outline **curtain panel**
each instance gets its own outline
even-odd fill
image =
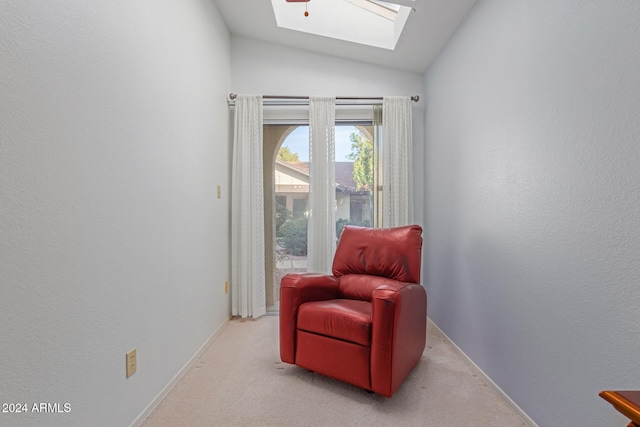
[[[336,245],[335,193],[335,97],[309,97],[310,173],[308,240],[308,271],[330,274]]]
[[[413,187],[413,155],[412,118],[411,101],[409,97],[383,97],[383,104],[382,123],[383,130],[381,155],[382,159],[382,178],[383,182],[382,201],[382,220],[383,227],[395,227],[413,224],[414,220]]]
[[[373,198],[372,222],[372,226],[376,228],[383,228],[383,212],[382,208],[383,202],[383,182],[381,154],[382,152],[382,136],[383,132],[382,125],[382,105],[372,105],[372,112],[373,144],[373,166],[374,170],[373,177],[372,200]]]
[[[237,95],[235,105],[231,205],[231,293],[232,315],[244,318],[249,317],[255,318],[266,314],[265,271],[264,208],[263,181],[263,119],[262,96]]]

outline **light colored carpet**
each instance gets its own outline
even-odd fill
[[[468,363],[435,328],[429,326],[427,334],[427,346],[421,360],[408,378],[392,398],[388,399],[292,365],[281,363],[279,359],[278,336],[278,316],[268,316],[255,320],[231,320],[197,361],[143,423],[144,427],[177,426],[415,426],[440,427],[458,426],[525,427],[529,425],[498,394],[479,377]]]

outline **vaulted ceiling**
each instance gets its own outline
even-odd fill
[[[464,19],[477,0],[388,0],[392,3],[412,8],[394,49],[373,46],[305,32],[305,26],[308,21],[310,26],[324,15],[330,13],[327,8],[327,0],[310,0],[308,4],[302,3],[291,3],[284,0],[273,0],[274,3],[280,2],[298,13],[300,22],[295,23],[296,30],[279,27],[271,0],[215,0],[232,35],[244,37],[323,54],[331,55],[423,74]],[[336,5],[331,13],[335,13],[337,6],[342,8],[353,7],[353,2],[346,0],[331,0],[331,2],[342,1],[346,5]],[[367,24],[364,31],[382,31],[383,25]],[[338,25],[345,27],[350,22],[355,26],[359,18],[354,15]],[[335,25],[338,17],[334,16],[327,25]],[[309,17],[304,16],[305,7],[309,12]]]

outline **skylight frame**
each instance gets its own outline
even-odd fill
[[[370,0],[344,0],[359,7],[367,11],[387,19],[391,21],[395,22],[398,15],[399,5],[389,3],[380,1]]]
[[[393,10],[397,8],[394,19],[389,19],[352,3],[358,0],[320,0],[311,2],[287,2],[283,0],[271,0],[277,25],[281,28],[375,47],[390,50],[394,50],[410,14],[412,7],[376,0],[370,0],[358,1],[372,8]],[[305,10],[309,10],[309,16],[304,15]],[[410,0],[403,0],[404,4]]]

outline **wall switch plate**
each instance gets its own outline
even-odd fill
[[[224,285],[225,293],[226,295],[229,291],[229,288],[228,281],[225,281]]]
[[[126,353],[126,377],[128,378],[136,372],[137,368],[137,361],[136,350],[135,348],[130,351],[131,352]]]
[[[219,185],[217,185],[217,198],[221,198],[221,186]]]

